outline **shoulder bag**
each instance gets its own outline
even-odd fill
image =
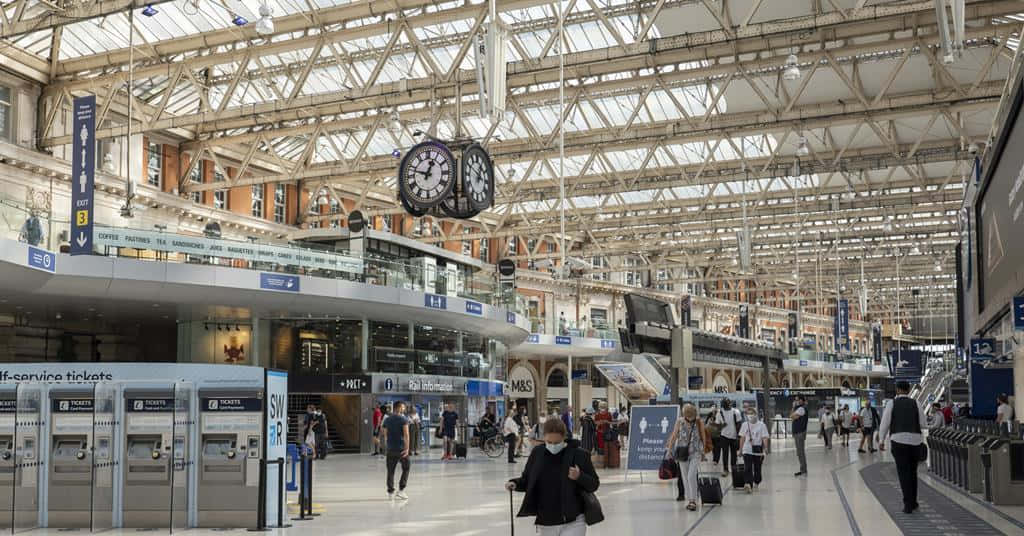
[[[590,526],[602,522],[604,519],[603,511],[599,501],[594,493],[587,491],[581,491],[581,497],[583,502],[584,518],[586,525]]]
[[[712,440],[716,441],[720,438],[721,430],[723,425],[716,422],[715,415],[717,415],[713,412],[708,415],[705,421],[705,425],[707,429]]]
[[[676,461],[683,462],[688,462],[690,453],[689,448],[692,441],[693,431],[697,424],[693,422],[688,438],[686,445],[676,445],[674,451],[674,457]]]
[[[756,424],[752,426],[748,420],[747,427],[747,440],[750,442],[752,454],[757,455],[763,455],[764,451],[763,438],[762,441],[762,445],[754,445],[752,441],[752,429]]]
[[[918,463],[922,464],[926,462],[928,457],[928,448],[925,442],[922,439],[922,443],[918,445],[917,450],[918,448]],[[920,414],[915,402],[915,420],[917,423],[918,432],[920,435],[921,431]]]

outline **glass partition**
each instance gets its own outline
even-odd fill
[[[45,393],[45,385],[27,382],[18,384],[16,398],[16,409],[14,434],[15,454],[13,498],[13,532],[35,529],[39,526],[39,485],[45,474],[45,470],[40,442],[47,425],[42,419],[42,403]]]
[[[101,382],[94,385],[92,466],[91,515],[91,527],[94,532],[113,528],[115,523],[114,512],[114,480],[120,460],[115,445],[120,434],[121,427],[115,411],[119,390],[116,384]]]
[[[193,384],[186,382],[177,382],[174,386],[174,413],[172,431],[172,464],[170,513],[171,517],[171,529],[180,528],[189,528],[189,502],[191,495],[188,490],[194,469],[191,452],[191,431],[194,425],[192,402],[194,390]]]

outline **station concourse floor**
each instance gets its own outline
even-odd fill
[[[675,482],[658,482],[656,473],[631,473],[627,479],[624,469],[600,470],[601,486],[598,492],[607,520],[588,529],[589,536],[724,534],[747,535],[839,535],[959,534],[977,536],[984,534],[1024,535],[1024,507],[995,508],[930,478],[922,467],[922,482],[964,509],[973,521],[991,527],[990,532],[964,531],[962,526],[946,525],[925,501],[909,525],[898,525],[868,487],[860,471],[877,463],[892,462],[888,453],[858,454],[852,438],[849,450],[837,445],[829,452],[817,438],[807,438],[808,477],[794,478],[797,463],[791,440],[777,440],[764,466],[765,480],[756,494],[748,495],[742,490],[728,490],[722,506],[704,507],[695,512],[685,511],[684,504],[675,501]],[[441,462],[437,450],[413,458],[407,501],[388,500],[385,487],[385,462],[370,455],[335,455],[316,463],[314,478],[314,502],[324,513],[310,521],[291,521],[293,528],[272,530],[269,534],[373,536],[464,536],[509,534],[509,494],[501,487],[508,478],[521,472],[525,462],[509,465],[504,457],[490,460],[477,449],[470,449],[468,460]],[[516,519],[516,533],[523,536],[537,534],[531,519]],[[175,533],[211,536],[226,532],[194,529]],[[937,520],[938,525],[913,527],[914,521]],[[133,528],[107,534],[139,534]],[[289,493],[288,502],[295,502],[297,493]],[[58,535],[53,529],[34,532]],[[514,495],[517,509],[522,495]],[[728,487],[728,476],[722,486]],[[244,533],[242,529],[227,532]]]

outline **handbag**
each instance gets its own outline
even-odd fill
[[[918,447],[918,463],[926,463],[928,456],[928,447],[923,441]]]
[[[705,426],[708,431],[710,436],[712,440],[717,440],[720,438],[722,426],[724,425],[714,422],[714,413],[709,414],[705,422]]]
[[[435,438],[440,439],[444,438],[443,437],[443,429],[440,425],[436,428],[435,433]]]
[[[599,501],[594,493],[587,491],[582,491],[581,495],[583,503],[584,517],[585,523],[589,526],[602,522],[604,519],[603,511]]]
[[[669,458],[664,458],[659,468],[659,480],[672,480],[678,478],[680,469],[677,463],[673,460]]]
[[[751,428],[748,422],[747,435],[747,440],[750,442],[752,454],[757,455],[764,455],[764,445],[754,445],[752,441]]]
[[[692,440],[693,432],[693,428],[691,425],[691,429],[689,434],[687,443],[684,445],[676,445],[673,452],[675,460],[679,462],[689,462],[689,447]]]

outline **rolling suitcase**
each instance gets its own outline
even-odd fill
[[[455,454],[456,458],[463,458],[463,459],[467,457],[467,447],[465,443],[457,443],[455,446]]]
[[[745,465],[734,465],[731,470],[732,484],[733,489],[742,489],[746,483],[745,476]]]
[[[698,489],[702,504],[722,504],[723,493],[719,477],[715,476],[698,477]]]

